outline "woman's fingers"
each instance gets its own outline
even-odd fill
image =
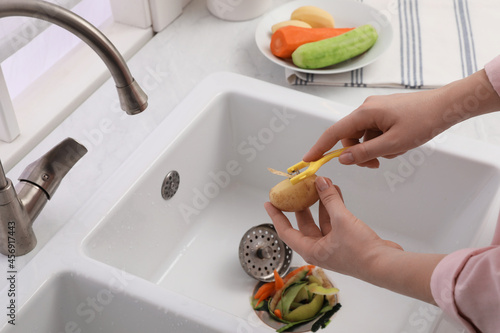
[[[305,236],[316,237],[322,237],[323,235],[320,229],[316,224],[310,210],[306,209],[295,213],[298,228]]]
[[[265,202],[264,206],[273,223],[280,238],[284,242],[291,248],[299,254],[306,253],[307,250],[311,248],[314,239],[304,235],[301,231],[293,228],[290,222],[286,216],[269,202]]]
[[[359,112],[360,107],[328,128],[319,138],[309,151],[304,155],[303,160],[306,161],[313,161],[318,159],[335,145],[338,141],[346,139],[351,140],[355,140],[357,143],[365,134],[366,130],[371,129],[379,129],[373,117],[366,116],[364,112]]]
[[[394,242],[389,240],[384,240],[385,244],[388,246],[404,251],[403,247],[397,243]]]
[[[320,199],[319,206],[319,223],[321,231],[323,235],[326,235],[331,232],[332,227],[331,226],[330,217],[326,208],[321,200]]]
[[[346,214],[350,216],[352,215],[347,209],[344,204],[343,198],[340,190],[338,186],[333,185],[330,179],[323,177],[317,177],[316,181],[316,185],[321,201],[325,208],[326,212],[329,217],[332,227],[336,224],[342,222],[343,218]]]
[[[354,164],[363,164],[375,160],[379,157],[395,154],[399,154],[401,152],[397,142],[401,141],[393,134],[388,132],[362,143],[356,144],[347,149],[340,155],[339,160],[340,163],[349,165]]]

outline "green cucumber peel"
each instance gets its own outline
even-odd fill
[[[260,305],[257,305],[258,301],[258,299],[255,299],[253,296],[251,299],[251,305],[254,310],[261,310],[262,306],[263,308],[263,303],[267,303],[263,301],[258,304]]]
[[[330,323],[331,319],[332,316],[341,308],[341,304],[337,303],[336,305],[332,307],[330,306],[329,305],[330,309],[324,312],[323,316],[316,321],[313,325],[311,329],[312,332],[316,332],[320,329],[324,329]]]
[[[312,321],[315,320],[321,316],[323,316],[317,320],[322,320],[323,317],[328,314],[332,311],[332,307],[327,303],[329,302],[324,302],[323,305],[322,309],[318,312],[316,316],[312,318],[300,321],[292,322],[288,322],[284,320],[279,320],[282,322],[288,324],[275,331],[278,332],[287,332],[294,328],[294,327],[302,325]],[[337,310],[329,315],[327,321],[335,313],[338,309]],[[316,323],[312,325],[314,327]],[[322,327],[320,325],[318,329]],[[340,308],[340,303],[339,306]]]
[[[308,277],[308,280],[310,284],[317,283],[315,284],[322,285],[323,283],[323,281],[318,277],[314,275],[312,275]]]
[[[316,316],[320,311],[323,306],[325,299],[324,295],[316,295],[311,302],[303,305],[291,311],[286,314],[283,314],[283,319],[290,322],[297,322],[305,320],[310,320]]]
[[[341,305],[342,304],[338,303],[333,307],[329,305],[325,298],[322,309],[319,311],[315,317],[305,320],[294,322],[290,322],[279,318],[269,311],[269,301],[263,301],[259,306],[258,311],[264,311],[268,312],[273,319],[277,321],[286,324],[280,328],[275,331],[277,332],[286,332],[297,326],[310,322],[317,319],[317,320],[312,326],[311,331],[314,332],[326,327],[330,322],[332,316],[340,309]]]
[[[312,283],[307,285],[307,287],[310,292],[314,294],[327,295],[333,295],[338,293],[339,291],[340,290],[334,287],[330,288],[326,288],[317,284],[318,283]]]
[[[271,298],[271,301],[269,306],[270,312],[274,312],[278,303],[282,296],[284,290],[285,291],[291,285],[301,281],[306,278],[309,271],[308,269],[303,269],[305,270],[301,271],[294,276],[289,279],[286,284],[282,288],[280,293],[276,292],[275,296]]]
[[[294,300],[295,303],[308,302],[312,299],[307,287],[305,285],[304,287],[300,289]]]
[[[282,308],[280,309],[283,317],[285,317],[290,311],[290,307],[297,295],[300,291],[302,289],[306,286],[306,282],[300,282],[290,286],[290,287],[283,291],[283,293],[280,301],[278,304],[281,302]]]
[[[292,310],[298,307],[303,305],[304,303],[293,301],[290,307],[290,310]]]
[[[312,328],[313,332],[326,327],[329,323],[333,314],[337,312],[340,308],[341,304],[330,304],[328,297],[338,292],[338,288],[326,288],[322,286],[322,279],[313,275],[307,276],[308,270],[304,270],[289,280],[278,293],[256,306],[258,300],[252,299],[251,302],[253,308],[257,311],[266,311],[270,316],[273,319],[284,324],[277,332],[286,332],[297,326],[313,321]],[[274,313],[274,309],[279,309],[283,318],[278,318]],[[317,303],[321,300],[321,304]]]

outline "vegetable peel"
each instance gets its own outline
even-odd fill
[[[322,269],[311,265],[306,265],[289,272],[284,278],[280,277],[275,281],[264,284],[255,292],[252,303],[253,308],[257,311],[267,311],[271,318],[284,324],[277,329],[277,333],[287,331],[295,326],[310,322],[312,323],[312,331],[314,332],[321,328],[326,327],[334,313],[340,308],[340,304],[336,301],[332,305],[327,298],[332,295],[336,297],[338,289],[333,286]],[[279,289],[273,291],[273,295],[267,298],[264,306],[259,307],[255,306],[256,298],[261,298],[265,293],[272,289],[276,289],[277,285]],[[256,297],[258,293],[260,297]]]

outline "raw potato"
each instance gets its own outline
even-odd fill
[[[303,21],[295,20],[287,20],[289,21],[285,21],[274,24],[271,28],[272,33],[273,33],[280,28],[287,26],[295,26],[307,28],[313,28],[309,24]]]
[[[313,28],[335,28],[335,23],[333,18],[330,13],[320,8],[313,6],[304,6],[298,8],[292,12],[291,16],[291,20],[296,20],[303,21],[309,24]]]
[[[320,199],[316,189],[315,184],[316,175],[313,175],[294,185],[292,185],[289,179],[285,179],[272,188],[269,193],[270,201],[276,208],[286,212],[294,212],[301,211],[311,206]]]

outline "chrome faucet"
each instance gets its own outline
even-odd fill
[[[7,178],[0,161],[0,254],[20,256],[30,252],[36,245],[36,238],[33,232],[32,224],[47,202],[53,195],[63,178],[79,159],[87,153],[87,149],[73,139],[69,138],[63,141],[25,169],[19,178],[19,182],[15,188],[11,181]],[[132,76],[122,56],[104,34],[84,19],[68,10],[48,2],[36,0],[0,0],[0,18],[12,16],[26,16],[44,20],[55,24],[71,32],[87,43],[101,58],[105,63],[113,78],[118,92],[121,108],[128,114],[133,115],[141,112],[147,108],[147,96],[142,90]]]
[[[0,162],[0,254],[20,256],[30,252],[36,245],[36,238],[32,228],[33,223],[47,202],[53,195],[61,181],[70,169],[87,153],[87,149],[72,138],[67,138],[60,143],[40,158],[26,167],[19,178],[19,183],[14,187],[10,179],[6,178],[4,171]]]

